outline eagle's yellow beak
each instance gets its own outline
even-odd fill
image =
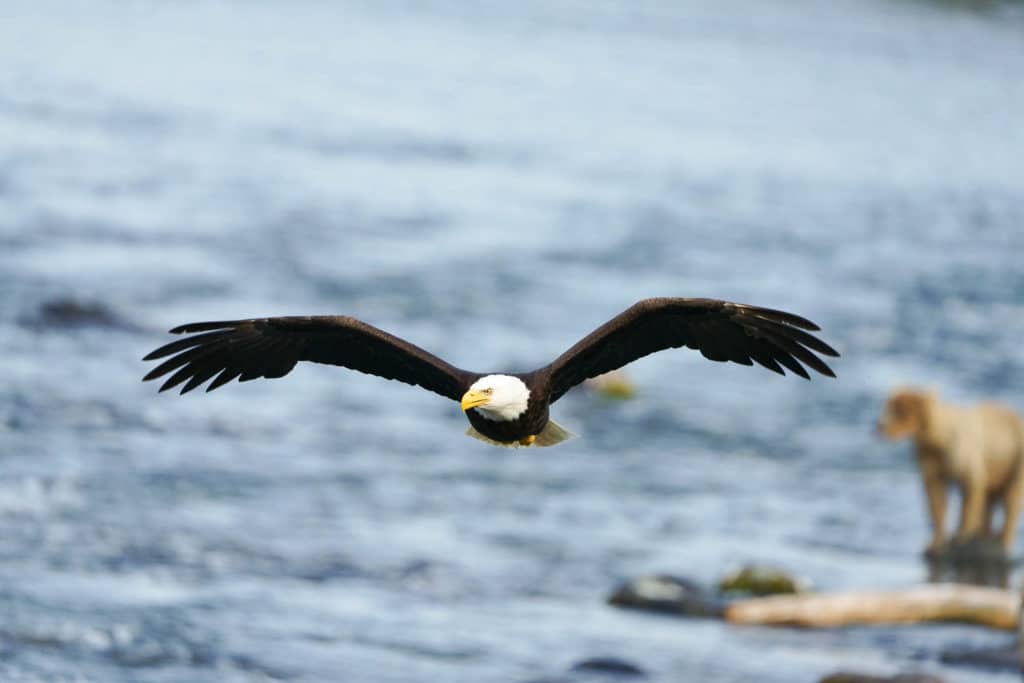
[[[490,394],[482,391],[472,390],[468,390],[463,396],[461,400],[461,407],[463,411],[467,411],[472,408],[487,404],[490,400]]]

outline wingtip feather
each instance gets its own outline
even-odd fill
[[[821,331],[820,326],[808,319],[793,313],[776,309],[760,308],[754,308],[753,313],[758,316],[762,317],[805,330],[812,331]]]
[[[195,322],[183,324],[169,330],[170,333],[175,334],[189,333],[218,330],[230,328],[237,326],[240,321],[207,321],[205,322]]]

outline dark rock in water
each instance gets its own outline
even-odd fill
[[[819,683],[944,683],[943,679],[929,675],[921,674],[903,674],[889,677],[868,675],[845,672],[840,672],[822,678]]]
[[[123,319],[104,304],[97,302],[82,301],[69,298],[58,298],[44,302],[33,315],[24,317],[21,321],[24,326],[40,330],[53,329],[76,329],[89,327],[110,328],[126,330],[136,330],[135,326]]]
[[[723,578],[719,584],[719,589],[725,593],[742,593],[748,595],[761,596],[779,594],[796,594],[804,590],[799,581],[784,571],[773,567],[758,565],[747,565]]]
[[[583,660],[575,664],[566,672],[557,676],[532,679],[526,683],[583,683],[601,681],[609,681],[623,679],[633,679],[646,678],[647,674],[642,668],[628,661],[614,657],[596,657]]]
[[[724,614],[725,602],[718,597],[709,593],[694,582],[681,578],[665,575],[655,575],[632,580],[618,587],[608,599],[609,604],[620,607],[642,609],[678,615],[721,618]]]
[[[995,539],[973,539],[967,542],[947,545],[937,552],[927,553],[925,556],[929,571],[929,581],[965,583],[1003,588],[1009,587],[1009,579],[1016,562]]]
[[[951,649],[942,651],[940,658],[943,663],[981,668],[1004,670],[1015,670],[1020,668],[1020,657],[1015,642],[1003,646],[978,649]]]
[[[627,661],[612,657],[598,657],[581,661],[571,668],[571,672],[579,672],[598,673],[610,676],[623,677],[646,677],[646,672],[639,667]]]
[[[964,563],[981,562],[1013,564],[1013,559],[995,537],[975,537],[966,541],[958,542],[950,542],[937,551],[927,551],[924,555],[932,559],[954,563]]]

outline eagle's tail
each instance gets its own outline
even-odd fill
[[[576,435],[550,419],[545,427],[536,437],[530,447],[543,447],[552,446],[572,438]],[[489,444],[496,446],[518,448],[522,445],[517,441],[509,443],[497,441],[485,436],[479,432],[474,427],[469,426],[466,431],[466,435]]]
[[[538,434],[536,439],[532,445],[540,447],[552,446],[572,438],[576,435],[554,421],[549,419],[544,429]]]

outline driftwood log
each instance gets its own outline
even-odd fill
[[[805,627],[833,627],[856,624],[900,624],[939,621],[971,623],[1009,631],[1017,629],[1020,597],[1016,591],[959,584],[929,584],[905,589],[881,591],[870,590],[839,593],[815,593],[784,595],[737,600],[727,605],[724,610],[724,618],[731,623],[754,625],[785,625]]]

